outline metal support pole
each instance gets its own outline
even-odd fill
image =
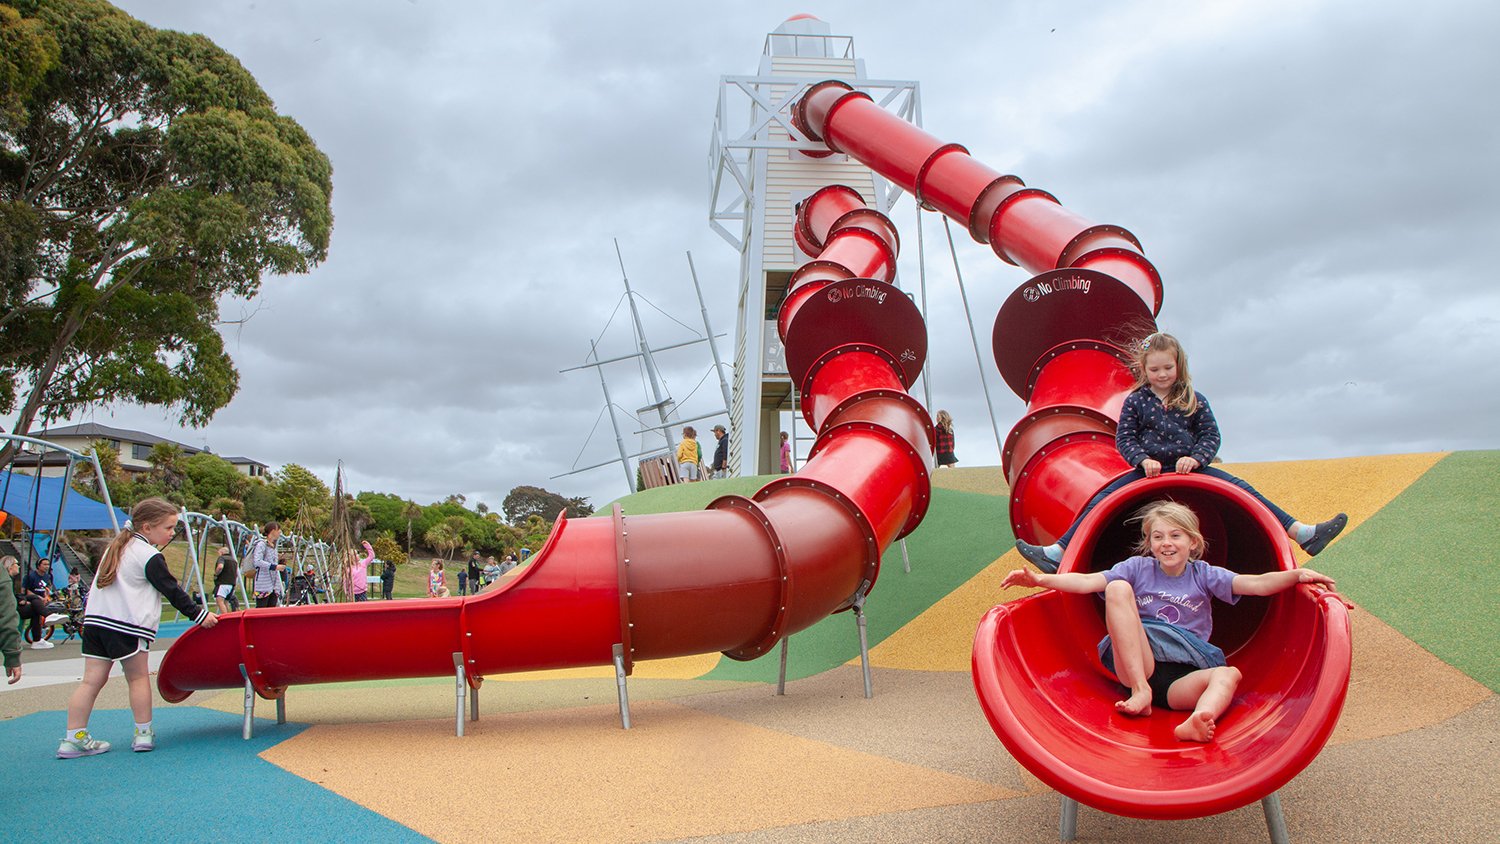
[[[781,696],[785,695],[787,661],[789,641],[789,637],[784,637],[781,642],[779,664],[779,671],[776,695]]]
[[[905,538],[904,537],[900,540],[900,544],[903,561],[903,565],[905,573],[910,574],[911,570],[910,560]]]
[[[465,669],[463,663],[463,657],[461,653],[456,652],[452,654],[455,673],[456,714],[455,721],[457,737],[463,737],[465,733],[465,725],[464,721],[465,711],[466,689]]]
[[[633,493],[636,489],[634,474],[630,471],[629,459],[627,455],[618,423],[614,415],[612,401],[607,384],[604,378],[601,365],[597,370],[601,383],[606,405],[605,409],[609,416],[614,433],[622,467],[627,477],[627,489]],[[597,363],[598,357],[596,344],[591,340],[591,355]]]
[[[476,685],[470,689],[470,715],[469,720],[476,722],[479,720],[479,687]]]
[[[1272,844],[1288,844],[1289,839],[1278,791],[1274,792],[1261,800],[1269,835]]]
[[[624,663],[624,646],[620,642],[612,646],[613,661],[615,669],[622,729],[629,730],[631,726],[627,681]]]
[[[673,445],[669,429],[670,425],[669,412],[665,405],[665,398],[659,374],[652,351],[647,343],[638,310],[623,262],[623,257],[618,244],[618,240],[614,238],[614,244],[622,274],[622,279],[626,292],[626,297],[636,336],[650,382],[653,398],[666,448],[671,449]]]
[[[703,299],[691,252],[687,251],[687,258],[694,287],[699,303],[707,338],[720,386],[726,413],[732,406],[732,399],[730,387],[723,373],[723,364],[716,344],[707,309]]]
[[[251,740],[253,733],[253,722],[255,699],[254,689],[249,677],[247,667],[241,662],[239,669],[244,679],[244,715],[242,731],[242,739]]]
[[[863,606],[865,597],[862,593],[855,601],[854,610],[858,631],[863,679],[864,697],[869,700],[873,697],[872,678],[868,647],[867,624]]]
[[[284,690],[282,695],[276,699],[276,723],[283,726],[286,722],[285,691]]]
[[[1079,806],[1078,802],[1066,796],[1062,796],[1060,817],[1059,834],[1060,841],[1066,842],[1075,840],[1077,835],[1077,823]]]
[[[1004,442],[999,431],[985,373],[985,368],[980,351],[979,339],[975,331],[974,324],[961,271],[956,254],[956,250],[947,218],[943,217],[944,227],[949,247],[955,274],[957,280],[974,350],[987,410],[999,453],[1004,455]]]

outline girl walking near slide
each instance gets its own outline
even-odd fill
[[[126,530],[120,532],[103,553],[86,603],[81,640],[85,666],[82,681],[68,701],[67,732],[58,748],[56,757],[68,759],[108,752],[110,743],[93,738],[87,728],[92,709],[115,661],[119,661],[128,684],[129,700],[135,723],[132,751],[153,751],[155,743],[147,650],[157,634],[163,595],[181,613],[203,627],[215,627],[219,617],[197,603],[178,585],[160,552],[173,538],[178,518],[177,506],[159,498],[147,498],[134,505]]]
[[[1157,332],[1140,342],[1135,361],[1137,384],[1122,406],[1116,436],[1116,445],[1125,461],[1136,469],[1102,488],[1080,511],[1067,531],[1051,546],[1039,546],[1017,539],[1016,546],[1024,558],[1045,572],[1055,572],[1079,523],[1095,506],[1118,489],[1134,481],[1159,476],[1164,470],[1184,474],[1197,472],[1224,480],[1243,489],[1267,507],[1291,539],[1310,555],[1317,555],[1348,523],[1343,512],[1326,521],[1312,525],[1299,522],[1243,480],[1210,465],[1220,446],[1220,431],[1206,398],[1193,389],[1184,349],[1173,335]]]
[[[1234,605],[1242,595],[1272,595],[1302,582],[1332,589],[1333,579],[1306,568],[1246,576],[1202,561],[1206,547],[1196,514],[1183,504],[1159,500],[1145,507],[1134,517],[1141,522],[1142,536],[1135,555],[1100,573],[1040,574],[1025,568],[1010,572],[1001,587],[1030,586],[1080,594],[1104,592],[1107,636],[1098,644],[1100,659],[1126,689],[1129,696],[1115,703],[1116,711],[1129,717],[1149,715],[1154,705],[1193,713],[1174,729],[1178,740],[1204,742],[1213,740],[1219,716],[1228,708],[1242,676],[1239,669],[1227,665],[1223,651],[1208,642],[1212,632],[1211,597]]]

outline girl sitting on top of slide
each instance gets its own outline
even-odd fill
[[[1053,545],[1039,546],[1017,539],[1016,546],[1024,558],[1046,573],[1055,572],[1079,523],[1094,507],[1118,489],[1134,481],[1157,476],[1167,469],[1182,474],[1197,472],[1230,482],[1246,491],[1270,509],[1290,538],[1311,555],[1317,555],[1348,523],[1344,512],[1314,526],[1299,522],[1243,480],[1210,465],[1220,446],[1220,432],[1206,398],[1193,389],[1184,349],[1174,336],[1160,332],[1145,337],[1135,353],[1136,388],[1127,396],[1120,413],[1115,442],[1124,460],[1136,469],[1105,486],[1080,511],[1067,531]]]

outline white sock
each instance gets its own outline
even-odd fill
[[[1059,544],[1054,544],[1043,547],[1043,552],[1048,558],[1054,562],[1060,562],[1064,554],[1065,548]]]
[[[65,733],[64,740],[71,741],[80,740],[79,732],[82,734],[81,739],[87,739],[89,735],[87,727],[80,728],[68,728]]]
[[[148,721],[143,723],[137,722],[135,724],[135,729],[138,734],[151,731],[152,721]]]
[[[1296,542],[1300,545],[1305,544],[1312,539],[1315,533],[1316,526],[1302,523],[1297,523],[1296,529]]]

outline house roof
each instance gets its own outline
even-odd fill
[[[115,428],[95,423],[83,423],[37,431],[32,434],[35,438],[44,439],[63,437],[87,437],[93,439],[111,439],[148,445],[164,442],[174,444],[188,454],[196,453],[204,449],[145,432]]]
[[[121,429],[90,422],[41,430],[31,433],[34,438],[43,439],[66,437],[83,437],[91,439],[108,439],[135,444],[150,445],[165,442],[175,445],[187,455],[209,450],[145,432],[127,429]],[[243,456],[221,457],[232,465],[251,465],[269,468],[267,463]]]

